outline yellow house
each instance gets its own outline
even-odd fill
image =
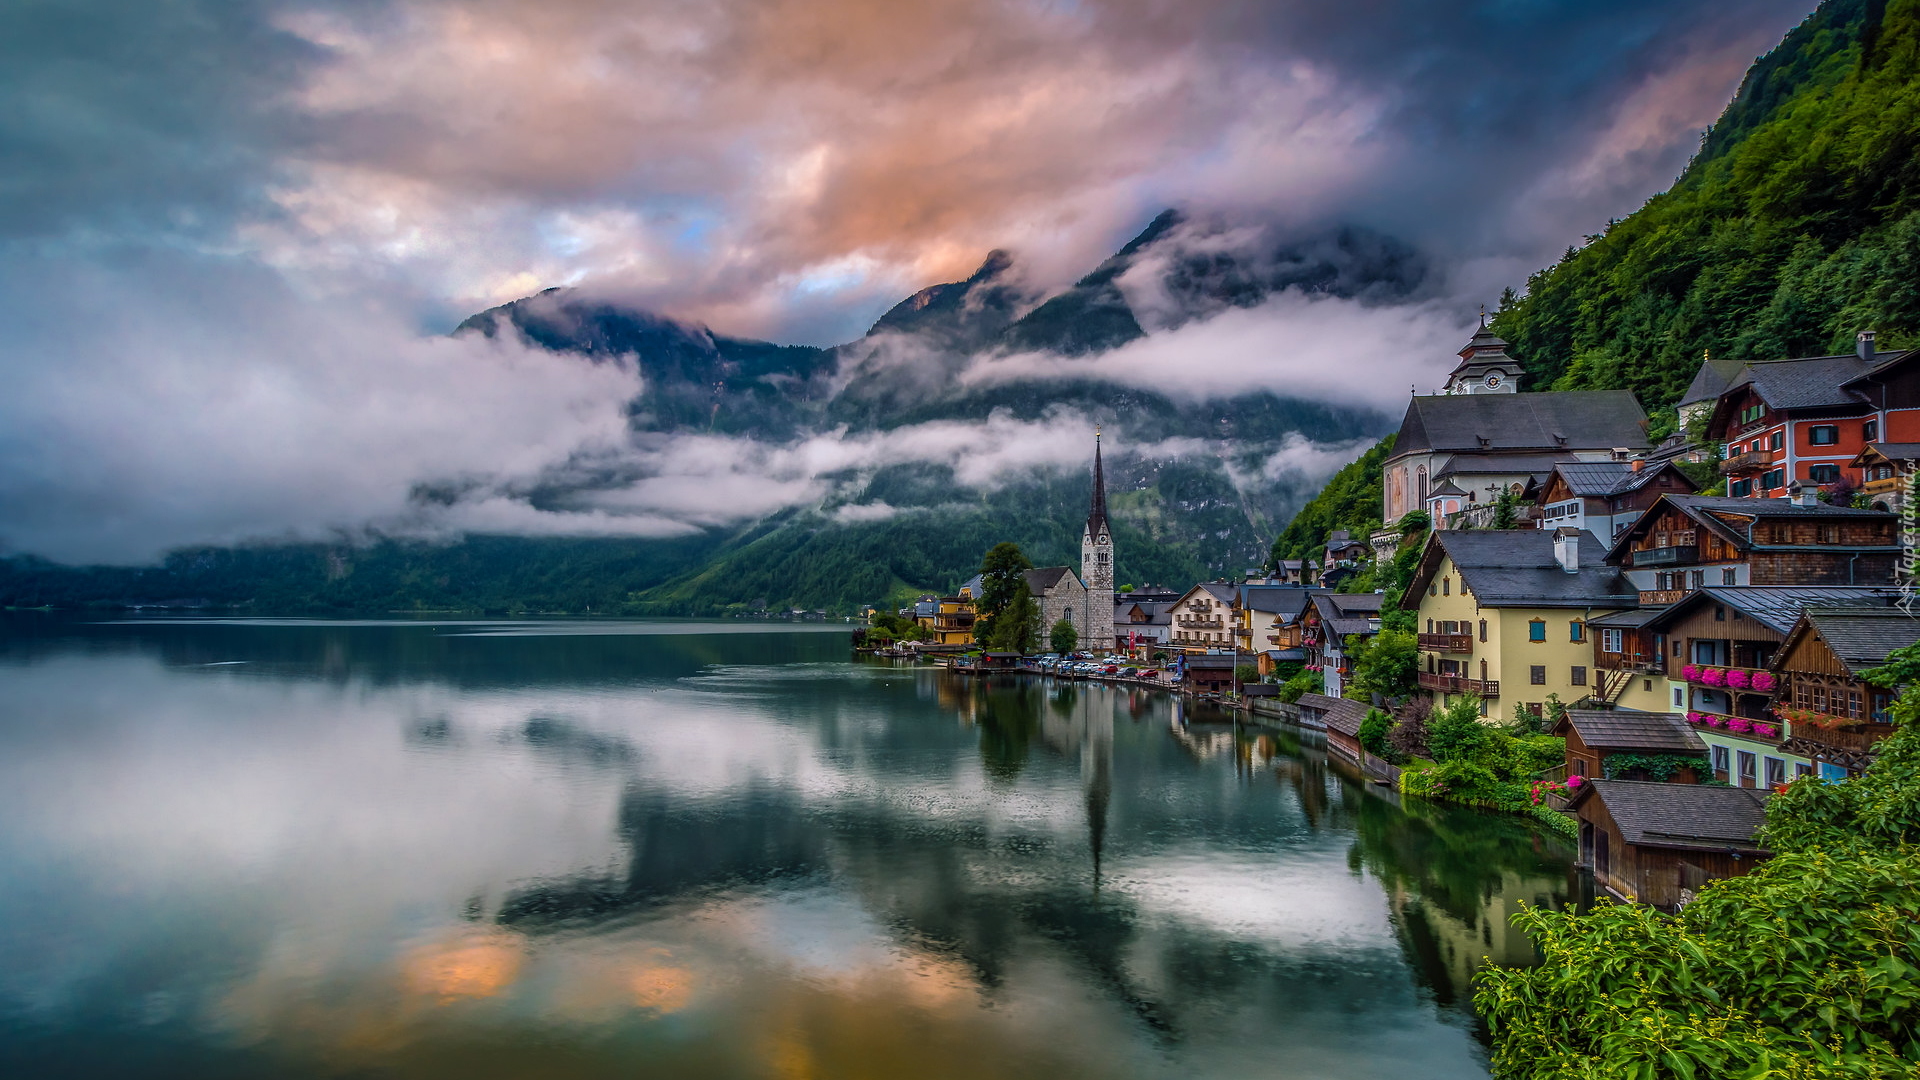
[[[1409,584],[1405,601],[1418,601],[1419,685],[1444,705],[1463,693],[1481,696],[1484,716],[1496,721],[1508,721],[1516,706],[1539,714],[1551,693],[1569,705],[1594,693],[1594,653],[1586,625],[1588,619],[1638,606],[1638,590],[1615,568],[1602,563],[1608,549],[1592,534],[1565,527],[1558,530],[1442,530],[1434,533]]]
[[[972,645],[974,640],[973,631],[975,620],[974,602],[981,578],[977,575],[961,586],[955,595],[922,598],[913,608],[915,622],[932,634],[930,643],[936,645]]]

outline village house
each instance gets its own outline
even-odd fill
[[[973,643],[973,630],[975,619],[974,602],[975,596],[969,586],[980,579],[976,577],[952,596],[921,597],[912,608],[914,621],[931,634],[930,643],[937,646],[965,646]]]
[[[1706,881],[1747,874],[1768,855],[1753,839],[1765,822],[1766,790],[1707,785],[1596,779],[1583,783],[1570,795],[1569,808],[1578,820],[1580,864],[1592,870],[1596,885],[1619,897],[1670,910],[1686,904]]]
[[[1544,482],[1532,485],[1524,494],[1537,507],[1536,522],[1542,530],[1569,527],[1589,532],[1609,544],[1658,500],[1660,494],[1693,494],[1698,488],[1673,462],[1652,462],[1639,458],[1624,462],[1557,462]]]
[[[1706,745],[1678,714],[1612,710],[1569,709],[1551,733],[1566,738],[1566,777],[1613,778],[1632,780],[1665,780],[1687,784],[1700,783],[1707,759]],[[1682,767],[1670,776],[1654,776],[1644,760],[1657,757],[1675,757],[1699,760],[1699,766]]]
[[[1121,646],[1132,652],[1162,648],[1169,642],[1172,632],[1172,619],[1171,610],[1177,597],[1168,599],[1135,599],[1129,594],[1117,594],[1114,608],[1113,625]]]
[[[1239,586],[1223,582],[1211,582],[1194,586],[1176,600],[1169,610],[1171,621],[1171,645],[1182,650],[1203,652],[1208,650],[1233,648],[1237,617],[1232,613]]]
[[[1532,393],[1517,393],[1524,372],[1505,351],[1508,344],[1483,327],[1460,352],[1461,359],[1448,378],[1445,395],[1413,396],[1383,470],[1385,525],[1391,525],[1412,510],[1426,510],[1437,525],[1446,523],[1449,515],[1483,507],[1504,491],[1517,493],[1548,475],[1556,462],[1624,460],[1649,446],[1645,415],[1633,393],[1624,390]]]
[[[1245,584],[1238,587],[1233,612],[1235,619],[1234,638],[1235,649],[1246,652],[1260,652],[1272,643],[1265,640],[1272,636],[1278,622],[1294,622],[1305,609],[1310,590],[1295,586]]]
[[[1716,779],[1746,786],[1771,786],[1814,771],[1812,760],[1783,749],[1787,728],[1773,713],[1777,678],[1767,670],[1795,623],[1810,605],[1886,605],[1899,596],[1893,587],[1789,586],[1705,586],[1664,609],[1641,609],[1638,627],[1614,627],[1617,615],[1594,621],[1596,662],[1610,686],[1617,670],[1630,682],[1645,681],[1659,686],[1658,694],[1642,694],[1636,684],[1618,698],[1622,706],[1681,712],[1709,747]]]
[[[1859,333],[1854,354],[1752,362],[1719,394],[1707,426],[1707,438],[1724,444],[1725,456],[1720,469],[1728,477],[1728,496],[1762,498],[1784,495],[1793,484],[1830,485],[1845,476],[1856,486],[1862,481],[1853,463],[1868,443],[1920,441],[1920,358],[1910,351],[1877,352],[1872,331]]]
[[[1357,767],[1362,765],[1367,755],[1359,740],[1359,730],[1368,712],[1368,707],[1358,702],[1335,696],[1308,693],[1301,695],[1297,703],[1302,713],[1312,717],[1324,725],[1328,754]]]
[[[1361,565],[1369,559],[1372,548],[1364,541],[1355,539],[1345,530],[1336,530],[1330,534],[1324,546],[1323,556],[1316,577],[1316,583],[1319,587],[1331,589],[1337,588],[1341,582],[1357,573]]]
[[[1641,592],[1640,603],[1651,606],[1670,604],[1706,585],[1823,585],[1854,586],[1890,584],[1901,549],[1898,542],[1899,519],[1888,513],[1828,505],[1806,495],[1796,499],[1758,499],[1665,494],[1618,538],[1606,560],[1624,571]]]
[[[1335,697],[1342,696],[1350,673],[1349,638],[1375,636],[1381,631],[1380,613],[1385,597],[1375,593],[1340,593],[1316,590],[1311,593],[1299,619],[1301,647],[1306,668],[1320,672],[1326,693]]]
[[[1435,531],[1405,593],[1416,600],[1421,658],[1417,682],[1443,705],[1462,693],[1480,696],[1484,715],[1504,720],[1515,706],[1540,715],[1550,693],[1569,703],[1589,696],[1593,687],[1587,620],[1637,606],[1637,595],[1629,581],[1602,560],[1605,548],[1592,534],[1573,530],[1510,530]]]
[[[1890,708],[1896,693],[1865,681],[1862,673],[1884,664],[1889,653],[1920,641],[1920,620],[1895,606],[1850,608],[1830,607],[1807,608],[1778,650],[1770,669],[1777,679],[1775,712],[1786,719],[1789,736],[1784,748],[1812,760],[1821,779],[1840,779],[1860,774],[1875,758],[1875,745],[1894,730]]]
[[[1870,509],[1901,514],[1906,504],[1911,475],[1920,464],[1920,443],[1870,442],[1848,465],[1858,479],[1857,495],[1863,497]]]

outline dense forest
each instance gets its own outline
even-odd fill
[[[1920,345],[1920,0],[1828,0],[1749,71],[1736,96],[1675,185],[1528,279],[1524,293],[1507,292],[1492,323],[1530,374],[1531,385],[1559,390],[1632,389],[1648,410],[1656,439],[1675,430],[1675,406],[1705,354],[1743,361],[1851,352],[1857,331],[1874,330],[1881,350]],[[1359,536],[1380,523],[1384,442],[1338,473],[1277,538],[1271,558],[1294,558],[1318,549],[1330,531],[1344,527]]]

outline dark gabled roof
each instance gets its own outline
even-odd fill
[[[1037,597],[1060,585],[1065,578],[1074,577],[1072,568],[1063,566],[1028,569],[1023,573],[1030,592]]]
[[[1920,358],[1920,354],[1913,350],[1898,350],[1889,352],[1877,352],[1868,368],[1850,382],[1858,383],[1883,375],[1910,359]]]
[[[1231,670],[1238,666],[1237,654],[1191,654],[1184,657],[1183,663],[1188,669],[1223,670]]]
[[[1563,478],[1574,495],[1582,497],[1612,497],[1635,491],[1652,482],[1663,473],[1679,477],[1689,491],[1697,489],[1683,472],[1669,462],[1646,464],[1635,470],[1633,462],[1576,462],[1558,462],[1553,469]]]
[[[1646,607],[1611,613],[1586,620],[1586,625],[1591,628],[1637,629],[1645,626],[1665,613],[1669,609],[1658,607]]]
[[[1725,357],[1714,358],[1708,353],[1679,402],[1680,406],[1716,400],[1741,373],[1743,366],[1740,361]]]
[[[1577,732],[1586,745],[1597,750],[1643,751],[1665,753],[1705,753],[1706,745],[1678,714],[1640,712],[1628,710],[1590,710],[1568,709],[1564,720],[1556,726],[1554,734],[1564,735],[1569,728]]]
[[[1729,385],[1730,390],[1749,384],[1771,409],[1810,409],[1866,405],[1859,396],[1843,388],[1843,384],[1864,375],[1876,365],[1853,354],[1756,362],[1748,364],[1745,372]]]
[[[1451,496],[1465,496],[1470,494],[1456,485],[1450,477],[1428,492],[1428,498]]]
[[[984,580],[983,574],[977,573],[960,585],[955,592],[955,596],[962,592],[967,592],[974,599],[978,599],[983,588]]]
[[[1310,591],[1306,586],[1242,585],[1238,587],[1238,602],[1240,607],[1254,611],[1279,614],[1296,614],[1305,608]]]
[[[1832,608],[1809,608],[1802,618],[1816,631],[1827,646],[1852,674],[1884,664],[1889,652],[1920,642],[1920,619],[1897,608]],[[1780,652],[1783,658],[1787,651],[1784,647]]]
[[[1598,779],[1587,781],[1570,802],[1575,809],[1590,799],[1598,798],[1628,843],[1638,846],[1724,850],[1761,851],[1753,837],[1765,823],[1765,803],[1770,794],[1767,790],[1697,784],[1680,784]]]
[[[1268,650],[1263,654],[1269,659],[1276,662],[1301,661],[1306,659],[1307,655],[1304,649],[1298,647],[1281,650]]]
[[[1427,451],[1600,450],[1647,447],[1646,416],[1630,390],[1419,396],[1412,398],[1395,443],[1392,457]]]
[[[1312,590],[1311,604],[1319,611],[1323,624],[1329,633],[1343,636],[1376,632],[1373,622],[1377,618],[1386,598],[1380,593],[1341,593],[1324,590]]]
[[[1920,443],[1905,443],[1875,442],[1866,444],[1856,461],[1868,451],[1872,451],[1892,461],[1904,461],[1920,459]]]
[[[1301,694],[1297,704],[1321,715],[1328,730],[1356,738],[1367,713],[1367,707],[1356,701],[1317,694]]]
[[[1593,607],[1630,608],[1638,606],[1638,590],[1617,568],[1603,564],[1606,549],[1590,531],[1581,533],[1578,545],[1578,573],[1566,573],[1555,558],[1555,534],[1538,528],[1507,530],[1437,530],[1406,592],[1413,597],[1425,591],[1443,555],[1452,562],[1481,607]]]
[[[1669,625],[1701,605],[1712,602],[1722,603],[1783,636],[1789,633],[1804,611],[1811,607],[1865,607],[1890,603],[1900,596],[1899,589],[1886,586],[1790,586],[1703,586],[1670,606],[1653,612],[1661,627]]]
[[[1519,454],[1509,453],[1497,454],[1454,453],[1433,474],[1434,479],[1464,476],[1493,475],[1548,475],[1557,460],[1565,454],[1565,450],[1556,449]]]
[[[1173,605],[1173,601],[1116,601],[1114,620],[1116,632],[1134,626],[1170,625],[1171,620],[1170,610]],[[1138,623],[1131,621],[1131,614],[1136,607],[1148,618],[1146,623]]]

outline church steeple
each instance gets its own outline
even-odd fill
[[[1500,338],[1487,326],[1485,310],[1480,315],[1480,327],[1459,353],[1460,361],[1448,377],[1446,394],[1516,393],[1524,371],[1506,351],[1509,343]]]
[[[1090,511],[1085,533],[1090,537],[1111,532],[1108,524],[1101,452],[1101,433],[1096,428],[1096,452],[1093,488]]]

